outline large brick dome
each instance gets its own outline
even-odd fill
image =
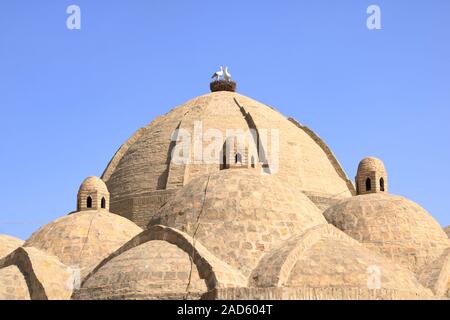
[[[373,193],[375,194],[362,195],[343,200],[339,203],[325,211],[324,215],[329,222],[369,248],[416,272],[422,267],[436,259],[450,246],[450,241],[438,223],[427,211],[417,204],[403,197],[382,193]]]
[[[254,129],[261,137],[265,131],[270,134],[272,130],[278,130],[279,140],[278,152],[269,142],[264,152],[266,158],[270,157],[272,151],[279,154],[279,169],[276,174],[282,176],[308,195],[315,202],[328,205],[337,199],[351,196],[354,188],[330,150],[322,140],[313,132],[295,121],[284,116],[271,107],[234,92],[220,91],[195,98],[157,118],[148,126],[137,131],[117,152],[106,169],[102,177],[106,183],[111,194],[111,211],[121,214],[144,227],[151,217],[151,212],[155,211],[173,194],[173,190],[178,189],[200,175],[220,170],[219,155],[216,163],[205,163],[201,160],[184,165],[174,165],[171,161],[171,152],[177,143],[171,141],[175,130],[180,129],[190,133],[193,141],[195,123],[201,121],[202,133],[211,129],[221,132],[225,138],[227,130],[239,129],[243,130]],[[269,168],[275,168],[269,163]]]
[[[193,180],[186,186],[177,192],[157,213],[151,221],[150,225],[163,225],[179,229],[199,240],[209,251],[247,276],[255,266],[260,257],[273,246],[295,234],[303,231],[313,226],[326,223],[319,209],[298,189],[294,188],[286,181],[274,176],[262,174],[257,170],[229,169],[202,176]]]

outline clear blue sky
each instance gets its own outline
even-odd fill
[[[75,209],[77,188],[86,175],[100,175],[119,146],[137,129],[171,108],[191,98],[208,92],[209,77],[221,64],[227,64],[239,85],[239,92],[275,107],[286,115],[294,117],[317,132],[330,146],[350,177],[354,177],[359,160],[366,156],[377,156],[384,160],[390,175],[390,191],[410,198],[424,206],[443,226],[450,225],[450,144],[450,0],[386,1],[377,0],[313,1],[206,1],[97,1],[77,0],[40,1],[4,0],[0,7],[0,84],[1,136],[0,232],[24,238],[40,226]],[[382,30],[370,31],[366,28],[366,8],[372,4],[380,5],[382,12]],[[80,5],[82,12],[81,30],[70,31],[66,27],[66,8],[71,4]]]

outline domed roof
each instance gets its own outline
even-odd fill
[[[236,169],[224,170],[197,178],[181,189],[157,212],[149,225],[164,225],[178,229],[197,239],[213,254],[247,276],[254,267],[261,256],[273,246],[295,234],[316,225],[327,223],[318,208],[299,190],[293,187],[286,181],[275,176],[262,174],[257,170]]]
[[[144,243],[120,254],[103,265],[88,278],[79,290],[74,293],[73,298],[84,300],[97,299],[101,300],[132,299],[199,299],[200,295],[207,291],[204,280],[200,279],[196,266],[192,264],[188,255],[176,246],[167,242],[155,240]]]
[[[376,193],[349,198],[341,201],[324,212],[325,218],[332,224],[369,248],[407,267],[412,271],[416,271],[442,254],[443,250],[450,246],[449,240],[440,226],[428,212],[417,204],[402,197],[383,193]]]
[[[293,237],[276,248],[262,258],[258,266],[252,273],[250,286],[267,287],[280,286],[290,288],[300,288],[306,292],[308,288],[313,288],[312,299],[331,299],[362,299],[385,298],[404,299],[432,296],[432,292],[420,285],[413,273],[392,263],[386,259],[373,253],[351,238],[331,225],[324,225],[313,228],[302,234]]]
[[[358,170],[358,172],[369,171],[377,171],[386,172],[385,167],[383,162],[379,159],[373,157],[369,157],[364,159],[359,163]]]
[[[120,148],[107,167],[102,177],[107,183],[112,203],[119,203],[131,196],[185,185],[189,181],[198,176],[210,172],[219,170],[219,165],[213,165],[201,162],[187,165],[188,169],[182,168],[173,175],[170,166],[171,152],[173,145],[171,138],[176,128],[182,129],[194,136],[194,123],[200,121],[203,133],[211,129],[219,130],[225,138],[227,130],[240,129],[246,131],[250,129],[257,130],[260,135],[270,135],[272,130],[278,130],[279,138],[278,151],[274,147],[273,152],[279,152],[279,173],[292,183],[298,185],[301,190],[327,195],[343,197],[351,195],[352,186],[339,164],[323,141],[309,129],[289,120],[271,107],[234,92],[220,91],[195,98],[157,118],[148,126],[140,130]],[[271,154],[272,148],[270,144],[264,150],[268,159]]]
[[[30,296],[27,284],[23,275],[20,271],[17,266],[9,266],[0,270],[0,300],[30,300]]]
[[[3,257],[7,255],[19,247],[23,245],[24,241],[20,240],[20,239],[5,235],[0,234],[0,259]]]
[[[109,193],[106,185],[103,180],[99,178],[94,176],[90,176],[84,180],[80,186],[79,191],[79,193],[88,192],[93,192],[98,191],[104,193]]]
[[[78,212],[58,219],[44,226],[34,233],[24,244],[25,247],[34,247],[57,257],[67,266],[80,268],[83,275],[94,267],[104,258],[113,252],[143,230],[127,219],[103,210],[99,211],[88,211]]]
[[[450,226],[449,226],[444,229],[444,230],[448,237],[450,238]]]

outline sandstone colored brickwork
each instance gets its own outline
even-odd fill
[[[336,287],[322,288],[303,288],[280,287],[278,288],[240,288],[218,289],[208,293],[202,298],[210,300],[435,300],[436,297],[420,294],[414,294],[408,291],[383,289],[375,290],[348,287],[334,288]]]
[[[12,252],[19,247],[23,245],[24,241],[7,235],[1,235],[0,233],[0,259],[5,256]]]
[[[169,189],[165,190],[159,190],[152,192],[136,195],[137,196],[124,197],[111,203],[111,211],[123,213],[122,216],[132,221],[140,227],[145,229],[149,222],[157,211],[174,195],[177,190],[175,189]]]
[[[306,196],[283,180],[269,175],[262,175],[254,170],[224,170],[210,175],[203,176],[193,180],[176,194],[155,216],[149,225],[155,225],[159,224],[176,228],[187,233],[205,245],[207,249],[219,258],[248,276],[263,254],[282,241],[313,226],[326,222],[319,210]]]
[[[296,120],[293,118],[288,118],[288,120],[301,129],[311,137],[322,149],[335,169],[337,173],[346,183],[352,195],[356,195],[356,191],[352,181],[348,177],[341,165],[334,154],[322,138],[321,138],[313,131],[309,127],[302,125]]]
[[[449,240],[438,223],[421,207],[417,204],[402,197],[381,193],[374,193],[343,200],[323,213],[326,219],[332,224],[366,246],[374,252],[389,258],[413,271],[417,272],[424,266],[432,262],[439,257],[450,244]]]
[[[448,237],[450,238],[450,226],[449,226],[444,229],[444,230]]]
[[[82,275],[87,273],[100,262],[127,242],[143,230],[130,221],[118,215],[113,214],[103,210],[97,211],[84,211],[75,213],[58,219],[44,226],[34,233],[24,244],[25,247],[34,247],[59,258],[61,262],[71,267],[80,269]]]
[[[27,284],[25,279],[23,275],[17,267],[18,266],[10,266],[0,270],[0,300],[30,300],[30,296]]]
[[[137,131],[116,153],[101,178],[89,177],[81,184],[78,195],[77,211],[51,222],[34,233],[26,242],[0,235],[0,299],[308,299],[450,299],[450,240],[438,223],[422,208],[410,200],[388,194],[388,178],[382,160],[367,157],[360,162],[356,179],[358,194],[331,150],[317,134],[292,119],[288,119],[273,108],[236,93],[219,91],[193,99],[157,118],[149,125]],[[221,149],[212,163],[205,163],[202,152],[201,138],[211,128],[222,134]],[[190,162],[174,163],[172,155],[184,141],[183,130],[190,134]],[[223,149],[227,137],[234,137],[250,129],[252,133],[241,147],[234,143]],[[255,152],[254,144],[266,138],[270,141],[279,136],[279,146],[268,143]],[[370,178],[370,190],[366,190],[366,179]]]
[[[109,192],[105,183],[101,179],[97,177],[92,176],[85,179],[81,185],[78,192],[77,199],[77,211],[94,210],[98,210],[102,209],[109,210],[110,202],[110,197]]]
[[[374,254],[359,243],[334,227],[328,224],[315,227],[302,234],[293,237],[278,247],[274,249],[262,258],[258,266],[251,274],[249,286],[266,288],[277,287],[304,288],[313,288],[325,291],[335,287],[340,296],[343,288],[358,289],[362,291],[369,289],[368,281],[369,277],[368,269],[374,265],[380,270],[380,281],[377,290],[398,291],[409,292],[409,296],[432,296],[431,291],[426,289],[416,280],[415,275],[408,270],[392,264],[387,260]]]
[[[74,280],[72,270],[63,264],[54,256],[49,255],[35,248],[25,248],[21,247],[2,259],[0,259],[0,270],[13,266],[16,266],[24,277],[27,284],[30,297],[34,300],[64,300],[69,299],[72,293]],[[2,282],[8,281],[8,277],[4,278],[0,278]],[[4,274],[0,276],[6,276]]]
[[[75,299],[189,299],[200,298],[201,294],[220,288],[245,286],[246,278],[240,273],[218,259],[207,250],[202,244],[186,234],[175,229],[162,226],[155,226],[137,236],[101,263],[88,276],[83,283],[82,288],[73,294]]]
[[[450,248],[447,248],[439,258],[421,268],[423,269],[419,271],[418,277],[419,281],[425,286],[432,289],[436,296],[445,296],[450,298]]]
[[[131,249],[116,257],[97,271],[74,296],[74,299],[177,299],[199,299],[202,294],[207,291],[205,283],[199,277],[196,267],[191,270],[191,262],[188,255],[180,249],[173,245],[164,241],[150,241]]]
[[[382,161],[373,157],[369,157],[362,160],[358,166],[357,175],[355,179],[356,183],[357,194],[361,195],[366,194],[381,192],[388,192],[388,178],[386,170],[384,165]],[[371,183],[367,183],[367,179],[371,179],[368,181]],[[370,189],[367,188],[369,184],[370,185]]]
[[[176,144],[171,141],[172,134],[176,128],[187,130],[194,138],[194,123],[201,120],[203,132],[212,129],[220,130],[225,138],[228,129],[235,130],[247,130],[254,127],[260,131],[275,129],[279,131],[279,159],[280,167],[279,174],[292,185],[304,191],[314,192],[326,197],[347,197],[352,195],[352,187],[335,158],[320,139],[312,137],[311,133],[300,129],[278,112],[271,108],[254,100],[233,92],[225,92],[221,91],[208,94],[194,99],[172,110],[168,113],[156,119],[144,129],[140,130],[119,149],[103,175],[111,194],[111,210],[131,219],[140,224],[134,217],[136,210],[133,205],[133,198],[160,190],[179,188],[198,176],[220,171],[219,155],[216,164],[205,164],[201,160],[185,165],[171,165],[171,152]],[[161,206],[165,203],[156,201],[148,204],[146,209],[139,208],[139,218],[145,212],[150,220],[154,206]],[[272,151],[269,144],[266,154],[270,156]],[[192,153],[195,147],[191,145]]]

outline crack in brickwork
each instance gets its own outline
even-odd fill
[[[196,227],[192,236],[193,242],[192,254],[189,256],[190,260],[190,269],[188,281],[186,289],[186,294],[184,298],[185,300],[189,297],[190,293],[189,290],[191,283],[193,269],[194,261],[194,257],[196,249],[196,237],[200,224],[200,219],[204,209],[204,205],[206,200],[208,186],[210,179],[210,175],[208,175],[208,179],[207,179],[204,191],[202,205],[199,213],[196,220]]]

